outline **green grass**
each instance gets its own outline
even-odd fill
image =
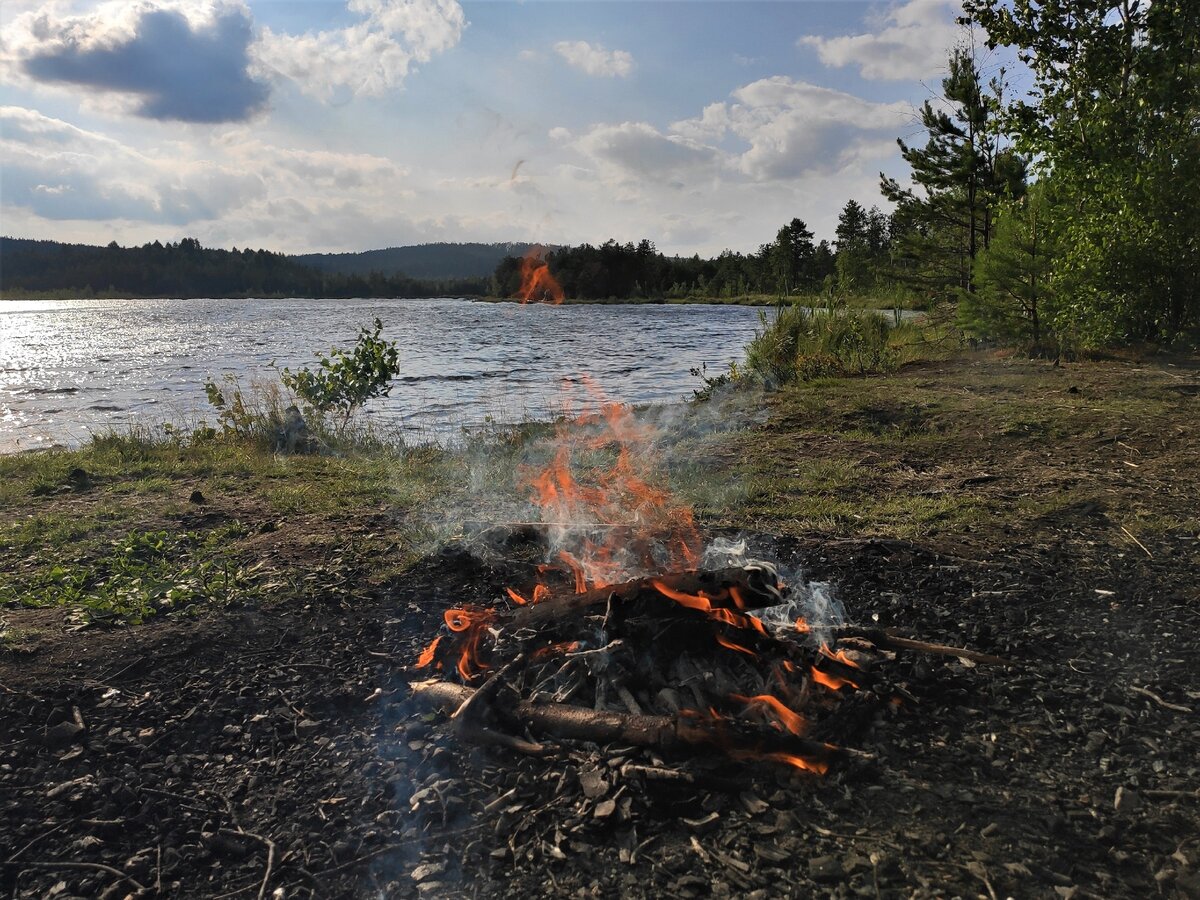
[[[138,622],[159,613],[264,598],[332,596],[351,568],[369,581],[402,570],[411,560],[417,532],[404,519],[450,491],[459,474],[453,453],[388,446],[374,439],[356,447],[349,436],[333,453],[278,455],[254,439],[227,435],[134,433],[101,435],[82,448],[0,456],[0,605],[73,607],[92,619]],[[323,591],[293,572],[298,566],[323,583]],[[195,490],[204,502],[189,502]]]
[[[73,560],[57,554],[37,557],[42,564],[31,566],[16,575],[7,575],[0,583],[0,603],[34,607],[62,606],[82,610],[89,619],[115,620],[135,624],[161,612],[185,611],[200,605],[220,605],[253,598],[257,593],[251,573],[227,550],[229,542],[245,534],[245,529],[237,523],[202,533],[134,530],[104,547],[83,546],[81,555]]]

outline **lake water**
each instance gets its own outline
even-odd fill
[[[686,305],[525,306],[454,300],[198,300],[83,300],[0,302],[0,452],[82,443],[94,432],[136,424],[189,423],[213,415],[204,396],[203,381],[230,373],[249,383],[255,380],[278,381],[271,364],[295,367],[313,363],[313,351],[352,345],[359,327],[381,318],[386,339],[399,343],[401,371],[389,397],[370,402],[366,414],[379,425],[400,430],[409,440],[452,439],[463,425],[547,418],[588,391],[582,380],[589,377],[607,397],[633,403],[661,403],[687,398],[700,383],[688,370],[706,363],[711,374],[739,356],[760,322],[757,310],[743,307]]]

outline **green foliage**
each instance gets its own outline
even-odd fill
[[[203,603],[222,604],[250,598],[256,594],[249,573],[237,565],[227,552],[228,542],[246,532],[237,524],[207,533],[135,530],[110,544],[97,558],[78,562],[64,561],[38,571],[23,583],[13,579],[0,584],[0,604],[12,603],[32,607],[60,606],[81,608],[89,619],[137,624],[159,613],[182,611]]]
[[[1035,4],[1024,0],[966,0],[964,10],[987,30],[990,45],[1014,46],[1035,77],[1032,99],[1012,106],[1005,123],[1048,181],[1055,229],[1062,249],[1052,276],[1057,296],[1054,328],[1088,346],[1142,339],[1170,339],[1200,324],[1200,96],[1200,5],[1191,0],[1156,0],[1152,3],[1081,0]]]
[[[780,309],[773,322],[761,313],[762,327],[747,347],[743,371],[745,376],[773,388],[798,380],[808,380],[826,376],[875,374],[893,370],[899,361],[890,339],[894,326],[884,317],[875,313],[838,309],[812,311],[800,305]]]
[[[321,416],[336,414],[340,419],[339,428],[343,430],[354,412],[371,399],[389,395],[391,381],[399,371],[399,354],[395,343],[381,339],[382,322],[376,317],[373,330],[361,328],[357,342],[350,351],[333,347],[328,356],[317,353],[318,369],[303,368],[293,373],[288,367],[281,370],[282,383]]]
[[[485,293],[488,280],[480,277],[422,281],[399,274],[324,272],[305,264],[305,260],[264,250],[204,248],[194,238],[185,238],[175,243],[154,241],[139,247],[120,247],[114,242],[104,247],[0,237],[0,256],[5,261],[0,276],[0,294],[8,298],[101,297],[274,297],[432,297]]]
[[[1032,187],[1026,197],[1008,204],[1000,213],[990,247],[981,254],[976,269],[977,293],[963,293],[958,309],[959,321],[968,332],[978,337],[1014,344],[1025,344],[1040,348],[1049,335],[1046,326],[1053,312],[1051,284],[1052,266],[1058,254],[1052,230],[1051,213],[1044,185],[1038,184]]]
[[[974,266],[978,254],[990,244],[993,215],[1003,198],[1021,194],[1024,183],[1024,163],[1001,143],[994,124],[1003,105],[1004,72],[985,86],[973,51],[958,47],[949,58],[949,75],[942,82],[944,105],[926,101],[921,111],[921,123],[929,138],[924,147],[911,146],[898,139],[903,158],[911,166],[912,187],[904,187],[895,179],[881,175],[881,190],[886,198],[898,205],[893,220],[896,257],[895,275],[933,298],[935,302],[954,299],[960,291],[974,292]]]

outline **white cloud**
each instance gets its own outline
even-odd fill
[[[0,172],[5,209],[24,208],[47,220],[109,221],[115,219],[176,225],[213,219],[263,195],[262,177],[238,166],[228,166],[201,159],[182,159],[171,153],[158,156],[138,151],[119,142],[22,107],[4,107],[0,109],[0,157],[5,162]]]
[[[361,16],[362,20],[345,28],[294,35],[277,33],[267,27],[262,30],[260,41],[253,49],[262,71],[294,80],[304,92],[329,100],[340,93],[374,96],[401,86],[415,63],[422,63],[457,44],[467,24],[463,11],[457,0],[348,0],[348,10]]]
[[[619,173],[647,179],[676,179],[686,174],[694,175],[706,171],[711,172],[720,162],[720,151],[680,135],[666,135],[647,123],[627,122],[614,125],[600,125],[593,128],[574,143],[577,150]]]
[[[457,45],[467,24],[459,0],[347,0],[346,9],[358,19],[346,27],[294,35],[256,26],[246,0],[106,0],[79,14],[70,12],[74,4],[51,2],[13,14],[0,32],[0,71],[12,80],[80,86],[98,96],[105,94],[132,100],[114,108],[152,118],[204,122],[236,121],[248,118],[265,107],[271,80],[292,80],[304,92],[324,100],[360,95],[375,96],[400,87],[415,66]]]
[[[957,0],[909,0],[904,3],[895,3],[875,22],[877,29],[870,32],[829,38],[813,35],[801,36],[798,45],[815,47],[821,62],[830,67],[858,66],[863,78],[883,80],[911,80],[929,77],[945,70],[949,52],[961,35],[961,27],[954,23],[954,15],[962,10]]]
[[[732,92],[732,102],[707,105],[699,117],[674,123],[670,128],[675,134],[696,141],[718,142],[730,134],[749,146],[743,152],[730,154],[729,165],[753,181],[763,182],[792,179],[815,173],[837,173],[860,161],[891,153],[892,141],[912,112],[904,103],[876,103],[845,93],[776,75],[750,83]]]
[[[584,72],[589,75],[599,77],[627,77],[634,70],[634,60],[630,52],[619,50],[608,50],[600,45],[594,45],[584,41],[562,41],[554,44],[554,50],[571,66]]]

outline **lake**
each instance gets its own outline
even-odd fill
[[[632,403],[663,403],[687,398],[701,382],[689,370],[707,363],[711,375],[739,356],[759,324],[758,310],[746,307],[694,305],[524,305],[456,300],[238,300],[233,299],[17,301],[0,303],[0,452],[83,443],[94,432],[136,424],[193,423],[200,418],[215,419],[204,396],[203,381],[232,373],[244,382],[278,381],[271,363],[294,368],[312,363],[314,351],[353,344],[359,327],[381,318],[385,337],[399,344],[401,371],[389,397],[370,402],[365,413],[373,422],[403,434],[407,440],[452,440],[462,426],[550,418],[567,403],[588,395],[587,377],[609,398]]]

